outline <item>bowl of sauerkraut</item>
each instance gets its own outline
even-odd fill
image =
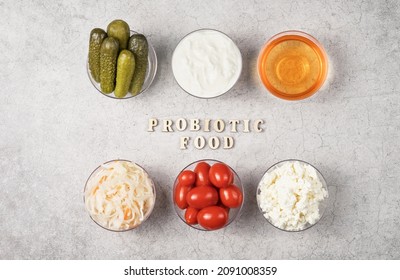
[[[97,167],[90,175],[85,185],[84,192],[84,199],[85,207],[93,221],[104,229],[119,232],[130,230],[137,227],[147,220],[153,210],[156,197],[156,192],[154,183],[146,171],[140,165],[128,160],[113,160],[104,163]]]

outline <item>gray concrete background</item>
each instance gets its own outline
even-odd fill
[[[190,1],[116,1],[0,1],[0,81],[1,85],[0,118],[0,258],[5,259],[322,259],[400,259],[400,143],[400,77],[400,7],[397,1]],[[156,50],[159,60],[159,69],[155,82],[147,93],[131,100],[113,100],[100,95],[90,83],[85,68],[90,30],[95,27],[104,27],[115,18],[125,19],[133,29],[146,34]],[[156,181],[158,194],[156,207],[150,219],[137,230],[124,233],[113,233],[102,229],[90,220],[83,205],[82,192],[87,177],[98,164],[116,158],[131,159],[145,167]],[[255,198],[256,186],[264,171],[273,163],[288,158],[298,158],[316,165],[325,176],[330,188],[331,199],[326,214],[318,225],[302,233],[285,233],[271,227],[258,211]],[[245,186],[245,204],[241,217],[226,229],[214,232],[199,232],[183,224],[175,213],[171,203],[171,185],[179,170],[192,161],[210,157],[225,161],[239,173]],[[330,76],[325,86],[315,97],[299,102],[284,102],[270,95],[261,85],[256,74],[255,64],[258,52],[268,38],[277,33],[288,29],[299,29],[314,35],[326,48],[330,61]],[[232,37],[242,51],[244,62],[243,74],[233,90],[220,98],[209,100],[198,100],[183,92],[174,80],[170,66],[172,52],[179,39],[192,30],[206,27],[218,29]],[[146,133],[148,117],[175,118],[180,117],[266,119],[265,132],[260,134],[236,134],[236,149],[212,151],[208,149],[180,151],[178,147],[179,134]]]

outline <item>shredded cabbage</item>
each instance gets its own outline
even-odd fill
[[[89,179],[86,186],[85,197],[85,205],[92,218],[103,227],[114,230],[124,230],[133,228],[139,225],[146,219],[154,205],[155,199],[155,195],[153,189],[153,183],[146,172],[140,167],[132,162],[117,160],[101,165]]]

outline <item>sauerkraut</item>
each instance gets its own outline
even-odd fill
[[[153,183],[146,172],[139,166],[132,162],[121,160],[116,160],[102,165],[90,176],[85,189],[85,205],[90,215],[99,225],[112,230],[125,230],[133,228],[141,224],[148,216],[153,208],[155,200],[155,195],[153,187]]]

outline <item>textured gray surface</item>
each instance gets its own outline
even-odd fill
[[[190,6],[178,1],[0,1],[0,79],[1,87],[0,118],[0,258],[64,259],[158,259],[162,258],[205,259],[231,258],[288,259],[400,259],[400,146],[399,142],[400,130],[400,47],[400,7],[397,1],[192,1]],[[145,33],[155,47],[159,58],[159,69],[155,82],[146,94],[126,101],[113,100],[102,96],[91,85],[85,70],[89,32],[94,27],[104,27],[115,18],[125,19],[133,29]],[[92,222],[85,211],[82,199],[83,186],[88,175],[98,164],[114,158],[131,159],[143,165],[153,177],[158,187],[157,205],[150,219],[137,230],[120,234],[105,231]],[[240,174],[246,190],[245,206],[241,217],[226,229],[215,232],[199,232],[188,227],[179,220],[171,204],[171,186],[176,175],[185,165],[195,160],[210,157],[226,161]],[[271,227],[258,211],[255,199],[256,186],[266,168],[276,162],[288,158],[299,158],[316,165],[325,176],[330,187],[331,201],[326,214],[317,226],[300,233],[285,233]],[[264,42],[275,33],[290,29],[299,29],[313,34],[326,47],[330,60],[330,75],[325,87],[315,97],[299,102],[284,102],[267,93],[260,84],[255,72],[256,57]],[[172,51],[180,38],[192,30],[206,27],[215,28],[227,33],[236,41],[243,54],[244,66],[242,77],[233,90],[222,97],[211,100],[198,100],[184,93],[174,81],[170,67]],[[259,134],[237,134],[237,147],[229,151],[194,150],[180,151],[177,142],[180,134],[147,133],[146,128],[148,117],[163,118],[189,117],[234,118],[265,118],[266,132]]]

